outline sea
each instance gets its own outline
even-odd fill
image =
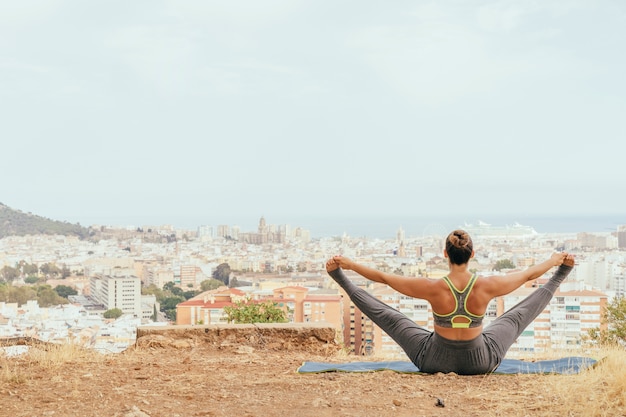
[[[362,237],[386,239],[395,237],[401,228],[406,237],[437,236],[446,236],[450,231],[470,225],[476,226],[480,222],[489,224],[496,227],[512,226],[516,224],[531,227],[539,233],[577,233],[581,232],[596,233],[605,233],[616,232],[619,225],[626,225],[626,214],[624,215],[598,216],[525,216],[510,217],[506,216],[487,216],[483,218],[470,218],[429,216],[419,217],[415,216],[399,217],[387,216],[373,217],[353,217],[347,218],[337,217],[293,219],[289,224],[293,227],[297,226],[309,230],[313,238],[348,235],[354,237]],[[266,219],[267,223],[271,223],[270,219]]]

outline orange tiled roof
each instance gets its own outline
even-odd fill
[[[230,301],[214,301],[212,304],[209,300],[205,302],[203,299],[191,299],[184,302],[178,304],[177,307],[181,306],[184,307],[195,307],[199,306],[203,308],[222,308],[226,306],[231,306],[235,304]]]

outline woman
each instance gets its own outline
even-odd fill
[[[560,284],[574,267],[574,256],[566,253],[554,253],[548,260],[518,272],[479,278],[468,270],[468,262],[474,255],[472,240],[464,230],[455,230],[447,236],[444,256],[449,260],[449,274],[442,279],[412,278],[385,273],[356,263],[346,257],[336,256],[327,261],[326,268],[328,273],[346,292],[355,305],[403,348],[410,359],[421,371],[426,373],[447,372],[468,375],[489,373],[497,368],[510,347],[524,330],[546,307]],[[402,294],[426,300],[431,304],[434,317],[434,332],[420,327],[408,317],[377,299],[348,280],[342,269],[351,270],[372,281],[386,284]],[[547,283],[534,291],[527,297],[491,323],[484,330],[482,323],[489,302],[495,297],[506,295],[529,281],[539,278],[556,265],[557,270]]]

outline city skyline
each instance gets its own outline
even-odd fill
[[[360,238],[324,239],[314,242],[304,236],[296,240],[258,239],[257,243],[225,239],[206,239],[202,236],[181,239],[175,244],[169,240],[148,238],[139,231],[116,230],[98,242],[58,236],[15,236],[0,240],[0,257],[8,265],[24,265],[23,273],[7,277],[11,281],[25,283],[32,278],[33,270],[26,265],[35,262],[54,261],[73,275],[59,280],[60,272],[50,274],[45,283],[52,285],[71,285],[84,290],[89,287],[88,296],[73,299],[92,311],[102,312],[115,308],[141,316],[143,320],[149,320],[154,316],[156,298],[140,299],[140,286],[163,288],[170,284],[191,291],[204,291],[203,284],[224,263],[243,286],[234,290],[237,298],[247,294],[291,300],[287,292],[300,294],[302,303],[295,308],[294,321],[330,319],[330,302],[338,307],[339,295],[326,290],[334,288],[326,273],[324,261],[332,254],[340,253],[351,258],[358,258],[363,264],[408,276],[444,277],[449,271],[449,263],[441,254],[442,246],[429,238],[409,240],[394,248],[394,242],[377,239],[367,240]],[[544,317],[528,333],[521,344],[522,350],[532,345],[539,349],[548,341],[553,344],[573,343],[580,347],[580,335],[599,324],[603,300],[624,294],[624,231],[619,235],[538,235],[523,229],[524,234],[504,238],[500,236],[483,236],[479,244],[480,255],[473,257],[470,266],[481,274],[493,274],[501,260],[508,260],[517,268],[528,268],[549,254],[557,246],[577,256],[577,267],[555,295],[557,303],[544,311]],[[176,324],[203,324],[221,322],[223,318],[219,310],[235,301],[227,294],[233,294],[231,289],[223,293],[192,299],[200,293],[190,292],[181,305],[192,308],[180,318],[176,314]],[[427,302],[414,303],[416,315],[411,317],[424,325],[432,325]],[[382,285],[379,294],[389,303],[407,308],[407,301]],[[505,305],[537,288],[529,287],[504,296]],[[391,343],[387,344],[378,337],[373,347],[398,349]],[[271,223],[259,222],[259,233],[272,231]],[[344,311],[344,323],[351,323],[351,316]],[[552,334],[545,318],[552,315],[549,321],[556,333]],[[332,321],[337,326],[341,320],[336,313]],[[497,313],[500,304],[495,302],[492,311]],[[47,275],[42,268],[35,273]],[[568,334],[561,334],[564,328],[570,329]],[[28,327],[28,323],[23,321],[20,327]]]
[[[380,239],[395,239],[400,231],[407,238],[430,236],[444,237],[453,229],[464,229],[474,236],[474,230],[481,225],[500,230],[509,228],[513,236],[528,228],[540,234],[614,233],[626,227],[626,216],[618,215],[547,216],[511,215],[492,216],[485,218],[474,218],[462,215],[454,216],[433,215],[429,216],[299,216],[295,215],[270,218],[263,216],[202,216],[195,218],[168,217],[165,222],[148,215],[135,218],[103,217],[81,225],[87,227],[107,227],[124,229],[171,228],[196,232],[205,234],[211,230],[216,237],[223,228],[245,234],[258,232],[262,222],[278,231],[279,229],[293,231],[300,228],[313,238],[320,238],[347,235],[349,236]],[[10,209],[25,213],[20,208],[8,207]],[[37,213],[27,212],[27,214],[43,217]],[[56,222],[60,219],[48,219]]]
[[[411,218],[454,219],[454,225],[481,220],[494,223],[501,219],[523,223],[530,218],[626,217],[620,146],[626,135],[622,117],[626,110],[625,56],[618,52],[626,35],[626,5],[618,1],[554,1],[518,3],[487,0],[455,3],[401,1],[383,5],[350,2],[339,4],[277,1],[230,4],[153,2],[93,2],[88,6],[71,0],[42,1],[27,4],[8,2],[0,5],[0,85],[4,99],[0,105],[3,162],[0,166],[0,201],[11,207],[46,217],[80,224],[171,224],[188,227],[197,226],[248,218],[252,227],[261,215],[277,224],[303,218]]]

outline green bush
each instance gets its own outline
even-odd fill
[[[108,310],[103,313],[103,317],[107,319],[116,319],[123,315],[123,313],[121,309],[117,308],[113,308]]]
[[[286,317],[285,311],[278,307],[277,303],[269,301],[258,303],[253,302],[250,300],[236,302],[234,306],[227,306],[223,308],[229,323],[241,324],[246,323],[284,323],[288,321]]]

